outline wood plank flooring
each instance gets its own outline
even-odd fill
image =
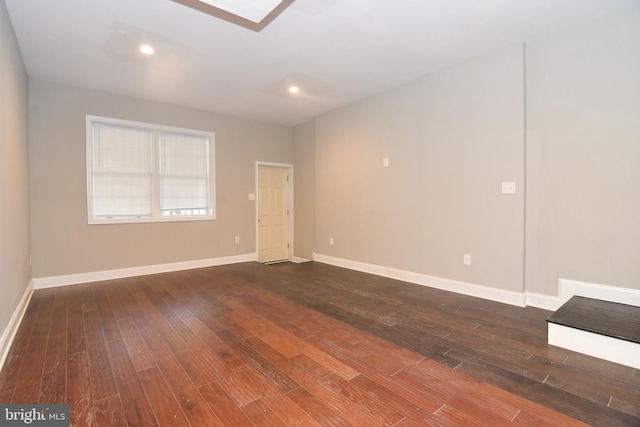
[[[635,370],[546,345],[546,321],[549,311],[508,306],[315,263],[270,265],[240,264],[35,291],[0,376],[0,403],[70,403],[73,426],[338,426],[581,425],[640,426],[640,373]]]

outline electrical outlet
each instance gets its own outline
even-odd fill
[[[387,157],[383,158],[383,167],[389,167],[389,158],[385,158]]]
[[[515,194],[516,192],[516,183],[514,182],[503,182],[502,185],[502,194]]]
[[[334,245],[334,238],[332,237],[329,238],[329,243],[330,245]]]
[[[239,236],[235,236],[234,239],[234,243],[237,244],[241,241],[240,240]]]
[[[469,254],[464,254],[463,261],[463,262],[465,266],[470,266],[471,264],[471,255]]]

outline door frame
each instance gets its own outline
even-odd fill
[[[288,255],[288,259],[290,262],[293,258],[294,248],[294,236],[293,232],[294,216],[294,201],[293,197],[294,165],[286,163],[279,163],[260,161],[255,161],[255,215],[254,222],[256,229],[256,237],[255,241],[256,255],[256,262],[259,257],[259,248],[260,236],[258,222],[259,196],[259,185],[258,181],[259,175],[259,170],[260,166],[275,167],[284,169],[287,171],[289,178],[287,185],[287,200],[286,204],[289,211],[288,219],[287,223],[289,240]]]

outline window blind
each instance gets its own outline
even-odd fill
[[[95,218],[115,218],[148,217],[152,215],[152,133],[146,130],[140,130],[99,124],[94,126],[93,149],[93,209]]]
[[[207,137],[163,133],[160,137],[160,203],[162,215],[191,215],[205,213],[210,205],[209,197],[210,193],[209,164],[209,142]]]

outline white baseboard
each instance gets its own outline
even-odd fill
[[[573,296],[580,296],[613,302],[636,306],[640,306],[640,290],[583,282],[561,278],[559,281],[559,287],[560,299],[563,303],[567,301]]]
[[[41,289],[107,280],[169,272],[208,267],[238,263],[256,261],[257,257],[255,253],[247,254],[215,258],[173,263],[129,268],[76,274],[46,277],[33,279],[33,287],[36,289]]]
[[[636,369],[640,369],[640,344],[593,333],[582,330],[552,323],[548,323],[548,344],[585,354],[602,359],[632,367]]]
[[[34,285],[32,280],[27,286],[23,295],[12,315],[7,326],[0,337],[0,372],[3,367],[16,334],[21,323],[34,291]]]
[[[358,271],[429,287],[499,302],[517,306],[524,307],[527,301],[524,293],[498,289],[485,286],[426,275],[418,273],[349,260],[314,253],[313,260],[319,262]]]
[[[319,262],[354,270],[408,282],[462,294],[523,307],[530,306],[552,311],[556,311],[574,295],[582,296],[631,305],[640,306],[640,290],[609,286],[564,279],[559,279],[559,297],[529,292],[517,292],[498,289],[470,283],[463,282],[397,269],[314,253],[313,260]]]
[[[556,311],[562,306],[565,301],[563,301],[558,297],[535,293],[529,292],[525,292],[526,300],[526,305],[534,307],[551,311]]]

